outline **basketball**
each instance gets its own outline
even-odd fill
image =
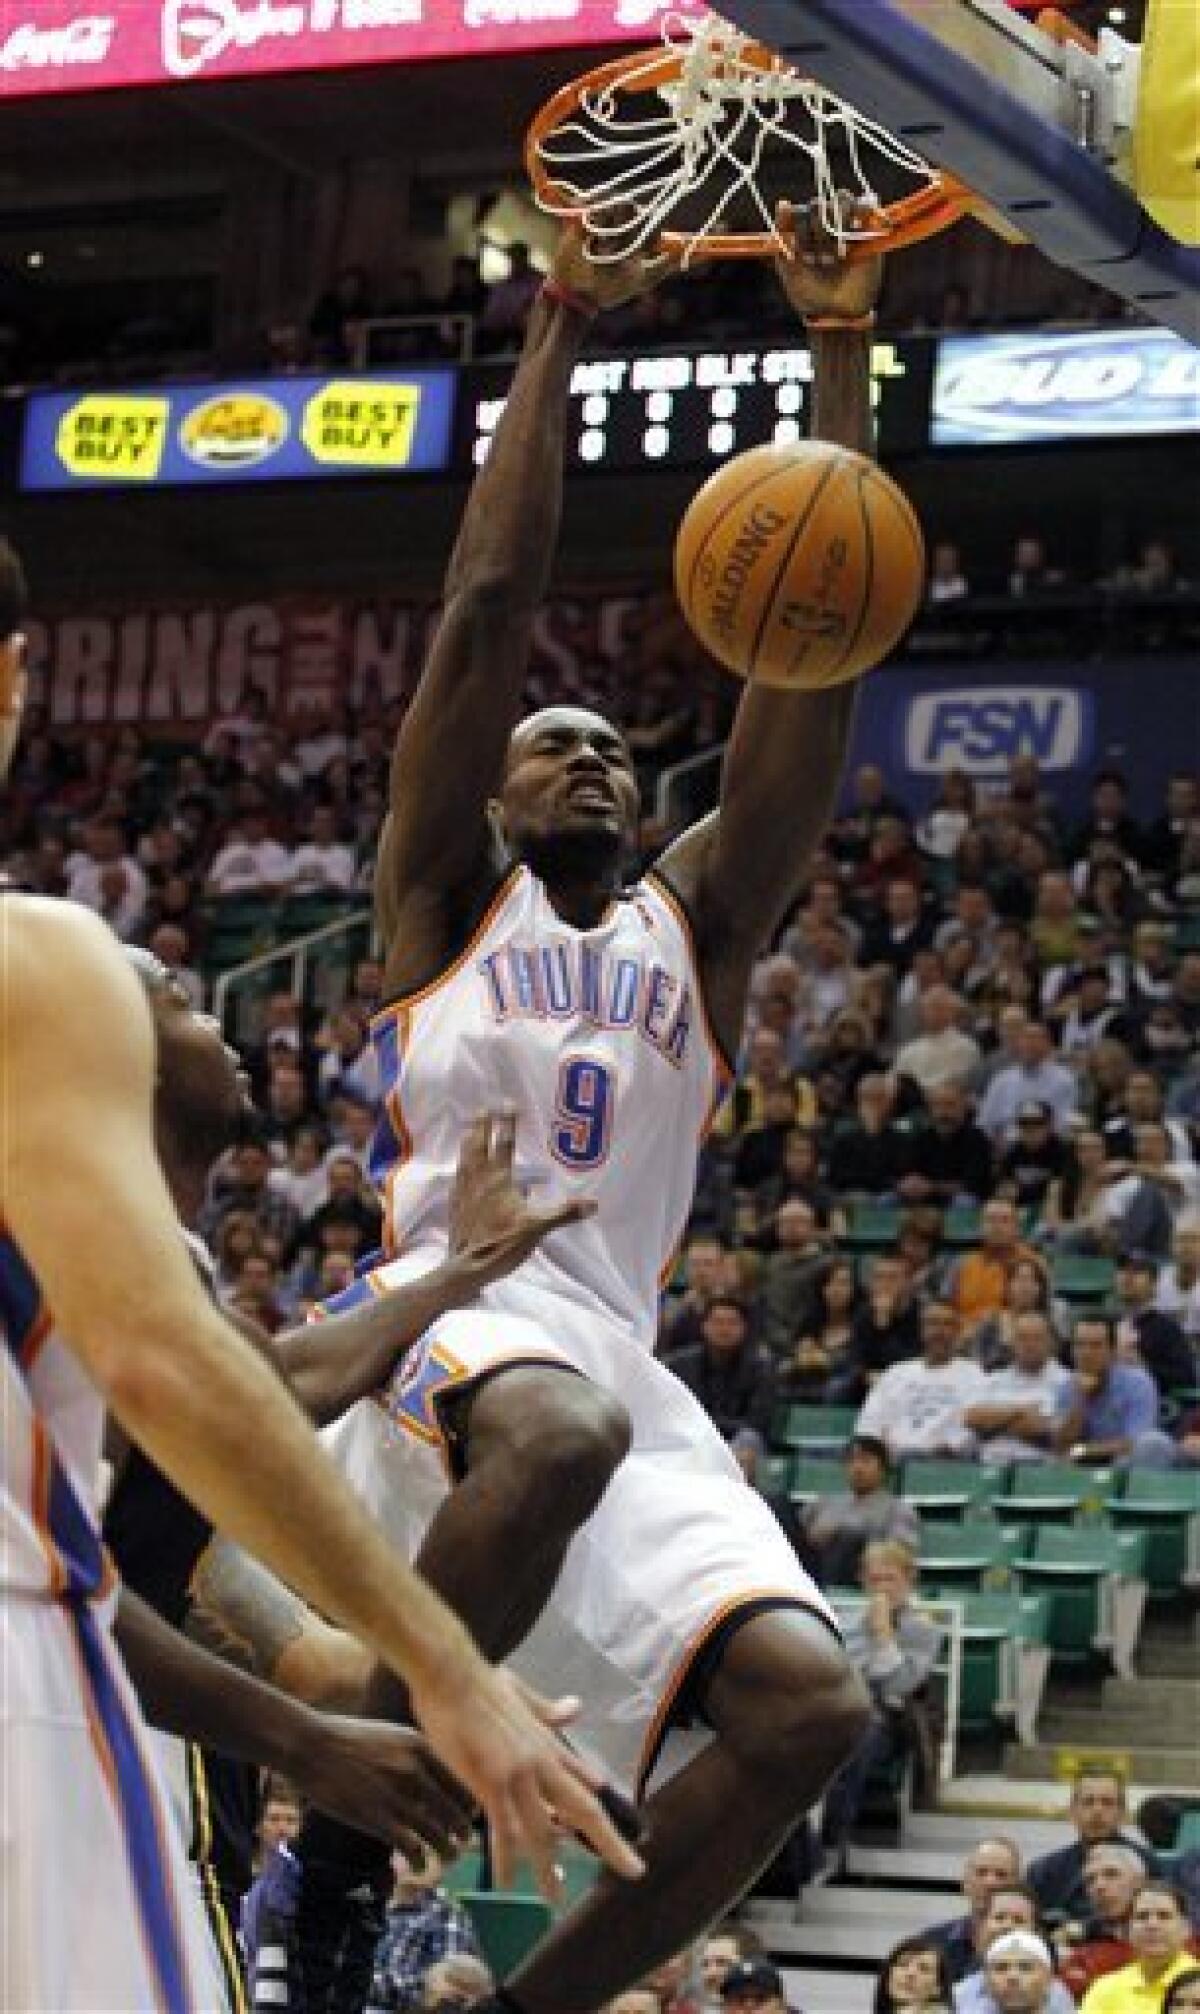
[[[817,689],[852,681],[886,657],[906,631],[921,601],[925,577],[925,549],[920,525],[906,496],[873,461],[843,448],[815,441],[790,445],[766,445],[741,454],[720,468],[695,495],[680,524],[675,549],[675,584],[683,612],[696,637],[727,669],[748,680],[782,688]]]

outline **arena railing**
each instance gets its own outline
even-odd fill
[[[389,364],[397,360],[383,339],[392,334],[404,335],[428,331],[436,336],[438,346],[427,357],[405,356],[404,362],[448,362],[471,363],[475,356],[476,319],[470,314],[434,312],[424,314],[371,316],[357,326],[351,350],[353,368],[367,370],[378,364]],[[448,338],[455,337],[456,347],[450,348]]]
[[[235,1039],[245,1039],[249,1031],[242,1025],[240,1009],[253,1006],[264,990],[260,982],[277,966],[287,970],[287,987],[295,998],[307,999],[311,972],[316,963],[327,963],[321,953],[346,939],[347,959],[327,962],[342,971],[349,961],[351,933],[360,933],[365,940],[363,956],[370,945],[373,928],[372,912],[364,907],[309,932],[273,946],[222,973],[213,984],[212,1011],[224,1033]],[[317,1003],[324,1008],[337,1003],[331,998]]]
[[[709,810],[715,805],[724,743],[714,745],[664,768],[657,779],[653,809],[654,818],[660,828],[673,832]]]

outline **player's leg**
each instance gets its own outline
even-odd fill
[[[416,1562],[419,1571],[465,1622],[487,1656],[496,1662],[508,1656],[527,1636],[550,1598],[572,1539],[592,1515],[630,1446],[630,1424],[619,1402],[584,1377],[552,1364],[502,1367],[445,1409],[446,1423],[466,1472],[432,1521]],[[391,1674],[381,1673],[372,1683],[368,1711],[386,1715],[403,1704]]]
[[[704,1696],[704,1712],[715,1733],[715,1741],[649,1800],[645,1808],[647,1876],[637,1885],[602,1880],[537,1949],[511,1982],[512,2003],[524,2014],[591,2014],[724,1912],[773,1858],[799,1819],[861,1739],[868,1711],[865,1695],[828,1627],[802,1610],[781,1609],[755,1616],[731,1636]]]

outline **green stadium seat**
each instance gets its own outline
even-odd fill
[[[1056,1661],[1087,1663],[1095,1653],[1107,1654],[1122,1677],[1134,1678],[1133,1662],[1147,1593],[1146,1536],[1140,1531],[1116,1531],[1104,1525],[1070,1526],[1048,1524],[1035,1529],[1029,1551],[1016,1565],[1022,1591],[1051,1595],[1051,1647]]]
[[[1173,1850],[1178,1853],[1200,1850],[1200,1812],[1190,1811],[1184,1813],[1181,1819]]]
[[[857,1415],[857,1408],[794,1403],[786,1406],[779,1418],[773,1440],[785,1447],[816,1454],[840,1453],[853,1433]]]
[[[1052,1292],[1060,1298],[1100,1305],[1109,1300],[1114,1290],[1115,1268],[1113,1261],[1106,1257],[1062,1252],[1054,1258],[1051,1273]]]
[[[499,1981],[507,1979],[525,1959],[550,1928],[553,1920],[551,1908],[540,1896],[502,1892],[465,1891],[457,1898],[469,1915],[485,1960]]]
[[[898,1239],[901,1214],[896,1205],[859,1201],[848,1208],[842,1242],[848,1246],[860,1249],[881,1250],[894,1245]]]
[[[1006,1587],[1011,1584],[1014,1563],[1019,1558],[1024,1540],[1024,1530],[979,1519],[960,1522],[936,1521],[923,1525],[920,1550],[922,1592],[936,1591],[953,1597],[964,1590]]]
[[[986,1514],[1002,1491],[1005,1471],[975,1462],[928,1458],[913,1458],[903,1464],[899,1493],[926,1519],[972,1517]]]
[[[1200,1470],[1132,1470],[1117,1476],[1115,1493],[1108,1497],[1107,1508],[1111,1520],[1118,1528],[1141,1530],[1145,1536],[1149,1588],[1153,1595],[1168,1595],[1200,1582]]]
[[[1111,1484],[1111,1471],[1082,1468],[1072,1464],[1055,1462],[1017,1464],[1010,1472],[997,1506],[998,1515],[1039,1523],[1068,1523],[1091,1517],[1101,1517]]]
[[[845,1467],[839,1458],[801,1455],[795,1458],[791,1468],[790,1493],[793,1502],[805,1503],[844,1492],[847,1486]]]
[[[980,1213],[978,1207],[969,1205],[954,1205],[946,1212],[942,1229],[942,1240],[945,1245],[961,1248],[971,1247],[979,1243]]]
[[[962,1616],[962,1664],[959,1725],[971,1729],[988,1728],[998,1720],[1013,1723],[1022,1744],[1033,1744],[1050,1662],[1050,1601],[1048,1597],[1015,1593],[963,1593],[955,1596]]]

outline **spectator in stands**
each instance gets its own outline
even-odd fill
[[[296,1134],[311,1118],[308,1091],[303,1069],[295,1055],[280,1051],[273,1054],[269,1062],[266,1094],[263,1100],[261,1134],[277,1161],[283,1161]]]
[[[696,2004],[691,1996],[690,1983],[692,1972],[692,1951],[688,1949],[665,1961],[651,1971],[644,1983],[659,1995],[661,2014],[697,2014]]]
[[[1121,1254],[1140,1250],[1164,1258],[1170,1249],[1174,1219],[1200,1184],[1200,1171],[1193,1162],[1170,1162],[1170,1136],[1162,1125],[1144,1125],[1134,1128],[1134,1151],[1129,1161],[1110,1157],[1106,1165],[1108,1184],[1103,1201],[1105,1244]]]
[[[894,1540],[869,1541],[862,1554],[860,1578],[867,1597],[865,1607],[844,1624],[846,1654],[870,1692],[873,1718],[861,1743],[827,1789],[822,1816],[822,1842],[839,1864],[851,1837],[872,1773],[912,1751],[913,1735],[908,1716],[928,1687],[941,1649],[942,1631],[912,1605],[918,1574],[916,1550]]]
[[[1022,1314],[1013,1324],[1012,1365],[988,1372],[980,1398],[968,1407],[964,1419],[977,1440],[980,1459],[991,1465],[1049,1460],[1057,1450],[1061,1414],[1071,1383],[1070,1373],[1056,1360],[1054,1335],[1045,1313],[1035,1311]]]
[[[883,1962],[877,1982],[871,2014],[952,2014],[953,1990],[944,1954],[939,1944],[926,1936],[919,1935],[901,1940]]]
[[[1162,2004],[1163,2014],[1200,2014],[1200,1967],[1178,1974],[1167,1987]]]
[[[87,906],[103,918],[119,937],[128,940],[138,935],[146,909],[148,884],[142,868],[129,851],[125,831],[120,821],[103,815],[94,819],[86,829],[83,851],[70,857],[67,863],[67,898]]]
[[[865,1300],[855,1324],[854,1361],[864,1387],[870,1388],[883,1373],[918,1357],[921,1345],[920,1315],[908,1267],[898,1254],[885,1252],[871,1260]]]
[[[439,1886],[443,1867],[432,1858],[417,1868],[399,1848],[392,1853],[393,1888],[380,1941],[375,1954],[366,2014],[408,2014],[408,2010],[425,2002],[416,1999],[425,1986],[431,1969],[446,1959],[463,1955],[478,1961],[479,1946],[470,1921],[464,1910]],[[460,2004],[468,2007],[491,1984],[486,1975],[474,1995]]]
[[[1129,1919],[1134,1900],[1149,1876],[1147,1857],[1140,1848],[1113,1841],[1100,1841],[1085,1852],[1082,1877],[1089,1907],[1082,1919],[1064,1921],[1055,1937],[1061,1976],[1078,2001],[1096,1979],[1130,1964],[1135,1956],[1128,1935]]]
[[[823,1228],[829,1227],[837,1234],[842,1227],[841,1211],[834,1208],[833,1194],[820,1173],[818,1135],[811,1128],[791,1127],[783,1142],[782,1165],[778,1174],[769,1176],[754,1189],[752,1218],[746,1233],[747,1241],[769,1250],[775,1242],[775,1224],[778,1212],[790,1201],[798,1200],[807,1204]]]
[[[418,2014],[463,2014],[479,2005],[480,1995],[490,1992],[495,1983],[488,1967],[481,1959],[471,1956],[455,1956],[438,1961],[427,1973],[422,1983]]]
[[[1053,1976],[1053,1960],[1050,1946],[1043,1933],[1037,1899],[1029,1885],[1018,1882],[995,1889],[987,1900],[977,1934],[977,1959],[974,1967],[955,1985],[954,2014],[1002,2014],[1003,2009],[1023,2010],[1027,2003],[1017,1995],[997,1998],[994,1978],[989,1970],[993,1951],[1016,1931],[1041,1942],[1049,1970],[1047,1978],[1026,1971],[1023,1982],[1032,1989],[1036,1983],[1042,1998],[1029,1997],[1027,2004],[1049,2014],[1074,2014],[1075,2002],[1069,1990]],[[1015,1986],[1018,1973],[1005,1983]]]
[[[783,1979],[777,1968],[763,1956],[740,1959],[725,1976],[720,1989],[720,2005],[734,2014],[776,2014],[796,2014],[786,1999]]]
[[[768,1126],[811,1126],[816,1115],[813,1088],[788,1070],[785,1041],[773,1028],[759,1027],[751,1036],[745,1050],[745,1068],[723,1106],[713,1130],[717,1138],[741,1137]]]
[[[822,1584],[852,1586],[859,1578],[864,1551],[870,1542],[891,1541],[906,1546],[915,1557],[920,1545],[920,1520],[915,1510],[894,1493],[886,1444],[872,1436],[856,1432],[845,1448],[844,1464],[849,1489],[839,1494],[818,1497],[801,1512],[800,1523],[806,1551]]]
[[[1073,1342],[1074,1375],[1064,1397],[1058,1432],[1059,1449],[1072,1461],[1084,1465],[1160,1467],[1173,1465],[1174,1449],[1169,1437],[1161,1431],[1158,1393],[1152,1377],[1142,1366],[1119,1361],[1113,1324],[1102,1315],[1087,1311],[1076,1318]]]
[[[1020,1851],[1015,1842],[1003,1835],[980,1839],[967,1855],[961,1877],[961,1887],[968,1905],[967,1913],[930,1929],[926,1935],[937,1942],[945,1954],[951,1978],[957,1982],[977,1968],[982,1947],[982,1927],[991,1897],[998,1891],[1012,1892],[1012,1884],[1019,1882],[1021,1867]]]
[[[923,906],[919,882],[907,875],[892,875],[884,889],[882,918],[864,937],[860,961],[865,965],[885,965],[898,975],[908,971],[917,952],[932,947],[934,925]]]
[[[1048,563],[1044,539],[1039,535],[1023,534],[1015,541],[1007,583],[1007,592],[1011,599],[1029,599],[1064,586],[1065,576],[1060,569],[1051,567]]]
[[[271,1160],[267,1147],[260,1138],[245,1139],[231,1151],[224,1172],[218,1170],[211,1198],[200,1218],[201,1235],[210,1240],[216,1235],[224,1219],[233,1211],[250,1215],[259,1231],[273,1236],[286,1247],[299,1225],[299,1219],[290,1201],[270,1186]]]
[[[1075,1131],[1071,1137],[1072,1157],[1057,1180],[1052,1181],[1046,1196],[1042,1218],[1042,1232],[1068,1248],[1087,1250],[1102,1249],[1107,1244],[1109,1220],[1107,1201],[1111,1180],[1103,1135],[1092,1127]]]
[[[790,1357],[828,1260],[828,1238],[822,1233],[813,1206],[797,1196],[784,1201],[775,1215],[773,1245],[764,1262],[759,1290],[762,1340],[777,1361]]]
[[[996,1173],[999,1192],[1013,1202],[1019,1212],[1042,1216],[1052,1185],[1064,1181],[1071,1169],[1074,1159],[1071,1147],[1055,1130],[1053,1115],[1049,1106],[1041,1101],[1031,1101],[1018,1108],[1015,1137],[1000,1155]]]
[[[348,264],[338,272],[331,287],[320,295],[309,318],[309,334],[318,356],[324,362],[336,364],[353,363],[356,358],[356,346],[361,325],[375,313],[374,293],[366,270],[360,265]]]
[[[1027,1019],[1013,1035],[1017,1062],[1002,1069],[990,1080],[978,1114],[979,1124],[996,1142],[1014,1138],[1019,1110],[1031,1103],[1045,1103],[1053,1114],[1057,1126],[1064,1131],[1069,1126],[1079,1106],[1079,1089],[1073,1072],[1054,1057],[1053,1038],[1043,1023]]]
[[[1005,1367],[1013,1361],[1013,1338],[1018,1321],[1026,1314],[1035,1313],[1051,1318],[1051,1296],[1049,1278],[1040,1257],[1021,1261],[1013,1267],[1008,1279],[1004,1306],[986,1317],[966,1336],[965,1343],[976,1360],[988,1371]]]
[[[728,1973],[740,1960],[765,1956],[761,1939],[747,1926],[736,1923],[717,1924],[706,1938],[701,1949],[699,1969],[700,1999],[698,2014],[721,2014],[720,1986]]]
[[[932,550],[926,588],[926,597],[929,604],[936,606],[966,598],[970,592],[970,584],[963,570],[959,546],[949,541],[937,541]]]
[[[905,808],[888,792],[883,770],[875,764],[863,764],[855,772],[851,780],[848,810],[836,821],[827,843],[838,858],[857,860],[864,858],[879,821],[885,818],[906,818]]]
[[[302,1220],[310,1218],[328,1198],[328,1178],[324,1163],[325,1143],[321,1128],[311,1123],[303,1123],[292,1131],[284,1165],[272,1169],[269,1178],[271,1188],[284,1195]]]
[[[1082,2004],[1081,2014],[1162,2014],[1168,1988],[1196,1968],[1189,1947],[1191,1928],[1182,1894],[1170,1884],[1152,1880],[1145,1883],[1136,1896],[1128,1919],[1128,1935],[1135,1955],[1132,1963],[1099,1979],[1089,1989]]]
[[[1107,1150],[1115,1160],[1133,1160],[1136,1155],[1138,1128],[1145,1126],[1164,1126],[1169,1140],[1170,1164],[1194,1162],[1196,1144],[1192,1130],[1187,1123],[1166,1116],[1163,1087],[1155,1071],[1137,1067],[1129,1072],[1115,1109],[1105,1122],[1103,1132]]]
[[[859,1297],[852,1259],[834,1258],[821,1268],[813,1284],[811,1304],[797,1326],[790,1355],[785,1355],[780,1365],[780,1389],[782,1397],[838,1404],[854,1403],[862,1388],[854,1350]]]
[[[331,805],[317,804],[312,811],[308,837],[295,851],[291,865],[290,893],[296,894],[317,892],[346,893],[352,888],[355,874],[354,852],[338,836],[336,815]]]
[[[701,1325],[702,1342],[679,1351],[671,1360],[671,1368],[698,1400],[726,1440],[745,1430],[753,1431],[765,1444],[776,1400],[776,1373],[770,1351],[753,1339],[748,1311],[742,1299],[726,1290],[710,1298]]]
[[[681,1257],[678,1290],[669,1290],[663,1309],[660,1333],[659,1353],[667,1358],[680,1348],[699,1342],[703,1317],[711,1296],[732,1285],[728,1261],[731,1255],[720,1238],[702,1232],[689,1237]]]
[[[1070,856],[1075,860],[1087,859],[1098,840],[1111,842],[1121,857],[1133,861],[1139,860],[1143,846],[1143,834],[1129,813],[1127,781],[1118,771],[1106,768],[1093,777],[1090,794],[1090,814],[1073,835]]]
[[[376,1104],[379,1096],[378,1062],[370,1040],[368,1023],[361,1012],[346,1002],[332,1013],[317,1035],[314,1043],[321,1056],[317,1072],[317,1090],[320,1101],[325,1105],[339,1092],[350,1091],[362,1099]]]
[[[981,1060],[979,1045],[961,1028],[965,1008],[960,997],[947,986],[935,985],[924,994],[920,1004],[921,1035],[901,1046],[895,1061],[896,1072],[915,1081],[924,1096],[947,1085],[964,1086]]]
[[[1050,869],[1038,877],[1034,910],[1029,929],[1030,939],[1043,969],[1072,968],[1084,953],[1086,939],[1076,891],[1068,874]]]
[[[148,937],[148,948],[170,973],[176,984],[183,988],[191,1005],[200,1010],[204,1003],[204,983],[198,970],[188,964],[190,946],[187,932],[177,924],[162,923]]]
[[[247,808],[235,821],[232,835],[216,854],[208,873],[205,890],[210,897],[258,896],[265,898],[279,894],[289,886],[293,858],[289,850],[270,834],[271,818],[266,805],[256,804]]]
[[[1118,1353],[1124,1362],[1140,1363],[1152,1375],[1161,1399],[1194,1386],[1197,1380],[1196,1358],[1180,1324],[1156,1305],[1158,1267],[1155,1260],[1144,1254],[1130,1252],[1121,1259],[1117,1274],[1119,1312],[1116,1329]]]
[[[521,241],[513,241],[507,248],[509,267],[506,277],[490,288],[480,321],[481,332],[491,348],[514,348],[522,336],[527,316],[541,284],[541,277],[532,262],[529,245]]]
[[[1084,1915],[1088,1899],[1083,1872],[1088,1849],[1101,1842],[1119,1842],[1137,1849],[1137,1840],[1122,1830],[1127,1814],[1124,1779],[1112,1771],[1083,1769],[1073,1779],[1068,1815],[1077,1837],[1069,1844],[1036,1859],[1027,1866],[1026,1877],[1037,1896],[1044,1915],[1053,1923]]]
[[[838,1014],[853,1004],[857,993],[857,970],[851,936],[840,922],[832,922],[822,926],[813,933],[810,965],[804,977],[800,1009],[802,1037],[807,1038],[827,1027]]]
[[[982,1396],[986,1376],[975,1362],[958,1355],[958,1316],[948,1301],[934,1300],[925,1303],[920,1316],[921,1358],[896,1364],[879,1378],[859,1414],[856,1431],[882,1437],[893,1460],[913,1455],[959,1456],[969,1454],[974,1441],[965,1421],[966,1409]]]
[[[1200,1213],[1188,1213],[1179,1217],[1174,1226],[1171,1260],[1159,1270],[1155,1290],[1155,1308],[1178,1323],[1194,1346],[1200,1339]]]
[[[1012,1930],[997,1938],[989,1949],[984,1968],[987,1993],[972,2003],[964,2000],[956,2005],[973,2007],[990,2014],[1060,2014],[1064,2008],[1070,2014],[1074,2004],[1071,1998],[1054,1978],[1053,1960],[1050,1948],[1044,1939],[1027,1930]]]
[[[1170,927],[1154,918],[1140,921],[1134,929],[1128,949],[1118,962],[1125,1006],[1134,1014],[1147,1010],[1153,1002],[1170,998],[1175,966]]]
[[[1200,811],[1200,781],[1194,773],[1178,772],[1170,777],[1167,784],[1165,806],[1161,816],[1149,826],[1143,837],[1143,858],[1147,866],[1169,880],[1179,872],[1184,846],[1193,823]]]
[[[974,1205],[990,1193],[992,1181],[992,1150],[987,1136],[973,1120],[967,1095],[960,1083],[955,1082],[929,1090],[926,1101],[929,1124],[915,1131],[904,1147],[905,1170],[895,1187],[905,1202]]]
[[[979,1222],[979,1244],[967,1252],[954,1264],[949,1281],[949,1297],[964,1328],[970,1330],[1005,1307],[1009,1279],[1017,1264],[1039,1262],[1035,1251],[1021,1239],[1021,1220],[1015,1204],[1004,1197],[993,1197],[981,1210]]]
[[[907,1137],[895,1120],[895,1086],[890,1078],[873,1072],[860,1080],[855,1097],[856,1117],[839,1130],[832,1143],[828,1166],[830,1184],[839,1195],[880,1198],[896,1193],[910,1156]]]

